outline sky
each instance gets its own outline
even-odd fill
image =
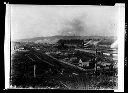
[[[74,35],[79,36],[116,36],[117,32],[117,29],[119,21],[119,12],[118,7],[112,6],[98,6],[94,5],[72,6],[52,5],[11,5],[11,36],[13,40],[31,38],[38,37],[42,37],[58,35],[63,35],[70,36]]]

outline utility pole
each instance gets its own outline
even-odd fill
[[[97,46],[95,46],[96,53],[95,56],[95,72],[97,72]]]
[[[36,76],[36,72],[35,74],[36,66],[35,64],[34,67],[34,79]]]

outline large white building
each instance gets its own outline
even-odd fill
[[[79,62],[79,66],[83,67],[84,66],[89,66],[89,62],[83,62],[80,58]]]

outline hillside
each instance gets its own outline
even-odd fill
[[[59,36],[55,36],[43,37],[36,37],[34,38],[22,39],[16,41],[20,41],[23,42],[21,41],[25,42],[24,41],[37,42],[35,41],[39,42],[37,41],[42,42],[46,41],[47,42],[51,41],[56,42],[58,40],[63,39],[67,40],[65,39],[80,39],[84,40],[91,39],[110,39],[116,41],[114,39],[116,38],[112,36],[105,36],[107,37],[101,36],[61,36],[57,35]],[[42,40],[43,40],[43,41],[42,41]]]

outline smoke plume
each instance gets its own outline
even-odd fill
[[[82,20],[78,18],[77,18],[70,20],[71,21],[67,20],[66,20],[61,30],[61,35],[66,36],[81,36],[84,31],[84,24]]]

